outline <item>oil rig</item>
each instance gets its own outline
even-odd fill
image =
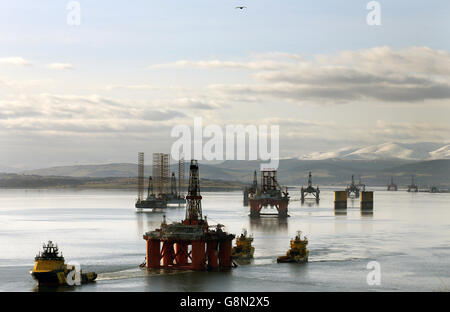
[[[143,237],[147,244],[146,260],[145,264],[146,268],[153,269],[171,269],[194,270],[198,271],[207,270],[211,270],[228,269],[232,267],[232,241],[236,236],[222,230],[223,225],[209,226],[207,220],[206,215],[203,219],[202,212],[199,178],[199,168],[196,160],[191,160],[188,193],[186,197],[187,202],[185,220],[178,222],[167,224],[164,216],[161,224],[161,228],[145,233]]]
[[[414,176],[411,176],[412,180],[411,179],[411,183],[407,188],[407,192],[418,192],[418,187],[415,183],[414,178]]]
[[[312,185],[312,174],[313,173],[309,172],[308,181],[308,185],[305,189],[302,185],[301,190],[301,201],[304,202],[306,197],[306,195],[312,194],[317,203],[320,199],[319,193],[320,194],[319,186],[318,185],[315,189]]]
[[[288,217],[288,211],[289,195],[287,187],[284,192],[277,180],[277,170],[266,169],[268,170],[261,170],[261,187],[256,189],[256,193],[249,193],[250,217],[271,216],[277,216],[281,218]],[[261,210],[267,207],[278,209],[276,213],[262,213]]]
[[[398,191],[398,188],[396,184],[394,183],[393,178],[392,176],[389,184],[388,182],[387,191]]]
[[[357,185],[360,190],[361,191],[363,191],[364,193],[366,186],[366,185],[361,182],[361,176],[359,176],[359,180],[358,185]]]
[[[151,175],[148,180],[147,196],[144,200],[144,153],[138,153],[138,198],[136,202],[136,208],[166,208],[167,205],[176,204],[180,205],[186,202],[184,197],[181,192],[182,185],[184,178],[184,159],[180,157],[178,164],[178,181],[173,171],[170,180],[170,191],[169,188],[169,177],[170,159],[169,154],[157,153],[153,153],[153,165],[152,169],[153,173],[153,178]]]
[[[348,198],[349,197],[359,198],[360,186],[355,184],[354,177],[354,175],[352,175],[351,184],[347,186],[346,190]],[[365,189],[365,186],[364,187]]]
[[[253,182],[249,187],[247,186],[245,187],[243,193],[243,204],[244,206],[248,206],[249,204],[249,195],[250,193],[255,194],[257,190],[258,185],[257,184],[257,173],[255,169],[253,178]]]

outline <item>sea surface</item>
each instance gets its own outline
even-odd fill
[[[360,212],[358,199],[348,201],[348,210],[343,213],[335,213],[333,206],[333,188],[322,187],[320,204],[316,204],[314,200],[301,204],[299,189],[290,189],[292,200],[289,206],[289,218],[283,221],[276,218],[262,218],[254,221],[248,217],[249,208],[242,206],[242,192],[203,192],[202,208],[210,224],[224,223],[226,231],[239,235],[244,227],[254,236],[255,255],[253,261],[226,272],[147,271],[138,267],[144,260],[146,245],[142,236],[145,232],[159,227],[164,214],[169,222],[183,220],[185,213],[184,207],[175,207],[162,210],[142,212],[134,208],[136,193],[130,191],[98,190],[0,190],[0,291],[147,291],[265,291],[270,292],[301,291],[450,291],[450,194],[408,193],[403,190],[388,192],[381,188],[374,188],[374,213],[367,214]],[[77,287],[37,288],[29,272],[33,265],[35,256],[42,248],[42,243],[50,240],[56,242],[68,262],[79,262],[84,272],[94,270],[99,274],[97,282]],[[289,241],[299,229],[308,237],[310,254],[308,264],[276,264],[277,256],[285,254],[289,247]],[[378,273],[378,285],[366,280]]]

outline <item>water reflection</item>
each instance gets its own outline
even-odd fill
[[[306,199],[302,201],[301,202],[301,206],[312,207],[316,206],[319,207],[319,201],[315,199],[311,198],[307,198],[309,199]]]
[[[334,212],[335,212],[335,216],[347,216],[347,209],[335,209]]]
[[[373,210],[361,210],[361,216],[364,217],[373,217]]]
[[[287,232],[288,228],[288,218],[277,218],[262,217],[258,218],[249,218],[250,228],[253,231],[257,230],[257,231],[273,233],[276,232]]]
[[[169,271],[163,272],[164,278],[149,278],[145,280],[145,291],[153,291],[161,289],[169,289],[172,291],[187,291],[191,292],[210,291],[228,291],[233,288],[233,282],[230,278],[232,272],[231,270],[227,271],[215,272],[214,271],[208,272],[177,271]],[[210,282],[214,280],[214,284]]]
[[[358,199],[353,198],[349,198],[347,202],[348,208],[358,208],[360,207],[360,203]]]
[[[138,209],[135,214],[136,215],[137,231],[139,237],[145,233],[145,232],[159,228],[163,219],[163,215],[166,215],[165,211],[161,209],[157,209],[147,210]]]

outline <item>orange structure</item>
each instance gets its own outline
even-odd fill
[[[263,170],[261,173],[261,188],[256,190],[256,194],[251,192],[249,196],[250,214],[251,217],[258,217],[262,215],[272,215],[280,217],[288,217],[288,213],[289,195],[287,188],[284,192],[277,180],[277,171],[273,170]],[[277,208],[277,213],[261,213],[261,210],[265,207]]]
[[[147,246],[146,267],[155,269],[164,268],[186,269],[187,270],[226,269],[232,266],[231,252],[232,250],[232,241],[235,236],[227,233],[222,230],[223,225],[219,224],[216,226],[208,226],[207,217],[203,218],[202,213],[198,164],[196,160],[191,160],[188,195],[186,197],[187,203],[185,220],[171,224],[167,224],[164,217],[161,228],[145,233],[143,237],[147,242]]]

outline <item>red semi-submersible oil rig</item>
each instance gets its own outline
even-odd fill
[[[256,193],[249,193],[250,217],[271,216],[277,216],[280,218],[288,217],[289,194],[287,188],[283,192],[282,186],[278,183],[276,170],[261,170],[261,187],[256,189]],[[274,208],[278,211],[273,213],[262,212],[262,209],[267,207]]]
[[[167,269],[171,268],[188,270],[227,269],[232,266],[232,241],[236,236],[228,233],[222,230],[223,225],[209,226],[206,217],[203,218],[202,213],[199,177],[199,168],[196,160],[191,160],[188,194],[186,197],[187,203],[185,220],[171,224],[167,224],[164,217],[161,228],[146,233],[142,236],[147,241],[146,268],[160,269],[159,268]]]

